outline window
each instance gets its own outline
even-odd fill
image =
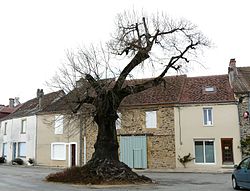
[[[212,126],[213,125],[213,121],[212,108],[203,108],[203,124],[206,126]]]
[[[21,133],[24,134],[26,133],[27,125],[27,121],[28,120],[24,119],[21,121]]]
[[[51,159],[54,160],[66,160],[66,144],[64,143],[52,143],[51,146]]]
[[[7,122],[5,122],[4,125],[4,135],[7,135]]]
[[[146,128],[156,128],[157,126],[157,112],[155,111],[147,111],[146,114]]]
[[[63,115],[56,115],[55,118],[55,134],[63,134]]]
[[[26,143],[24,142],[19,142],[18,145],[18,157],[26,157]]]
[[[242,161],[239,165],[240,168],[243,169],[249,169],[250,165],[249,167],[250,163],[250,158],[246,158],[246,159]]]
[[[214,151],[214,141],[212,140],[198,140],[200,141],[195,141],[195,163],[213,163],[215,162]]]
[[[116,121],[116,129],[120,129],[121,127],[121,122],[122,114],[121,113],[117,113],[118,115],[118,117]]]
[[[2,156],[7,157],[7,143],[3,143],[3,147]]]
[[[212,93],[216,92],[216,87],[212,86],[206,86],[205,88],[204,86],[203,93]]]

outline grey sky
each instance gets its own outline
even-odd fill
[[[125,10],[132,9],[141,11],[142,10],[149,12],[164,11],[170,16],[178,18],[183,17],[198,25],[201,31],[211,39],[215,47],[205,51],[203,57],[201,54],[201,60],[206,69],[198,65],[190,71],[189,76],[220,74],[227,73],[227,68],[230,58],[236,58],[237,66],[245,66],[250,65],[248,62],[248,51],[250,43],[250,26],[249,22],[250,14],[250,1],[246,0],[211,0],[207,1],[195,0],[156,0],[152,1],[146,0],[131,0],[127,1],[117,0],[93,0],[89,1],[79,0],[0,0],[0,81],[1,87],[0,100],[0,104],[8,104],[9,97],[20,97],[20,101],[23,102],[35,97],[37,87],[45,89],[45,93],[48,92],[44,82],[52,77],[65,59],[65,51],[69,49],[73,50],[85,44],[107,40],[112,30],[116,14]]]

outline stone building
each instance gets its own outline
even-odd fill
[[[235,97],[238,102],[239,123],[241,139],[244,141],[248,137],[250,137],[250,123],[249,119],[250,105],[250,67],[236,67],[236,61],[235,59],[231,59],[229,64],[228,71],[229,78],[230,84],[233,89]],[[244,148],[241,152],[245,153]]]

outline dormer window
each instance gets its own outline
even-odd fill
[[[214,87],[205,87],[205,91],[208,92],[214,92],[215,91]]]
[[[203,93],[212,93],[216,92],[216,87],[212,86],[206,86],[205,88],[204,86]]]

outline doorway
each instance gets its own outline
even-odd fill
[[[147,145],[146,136],[121,136],[120,139],[120,160],[126,164],[131,168],[143,169],[147,168]]]
[[[76,157],[77,159],[76,154],[77,154],[76,149],[76,143],[70,143],[69,146],[69,157],[70,161],[69,159],[69,165],[70,167],[78,165],[77,164],[77,162],[76,159],[77,161]]]
[[[234,163],[233,154],[233,139],[231,138],[223,138],[221,139],[222,155],[222,164],[232,164]]]

